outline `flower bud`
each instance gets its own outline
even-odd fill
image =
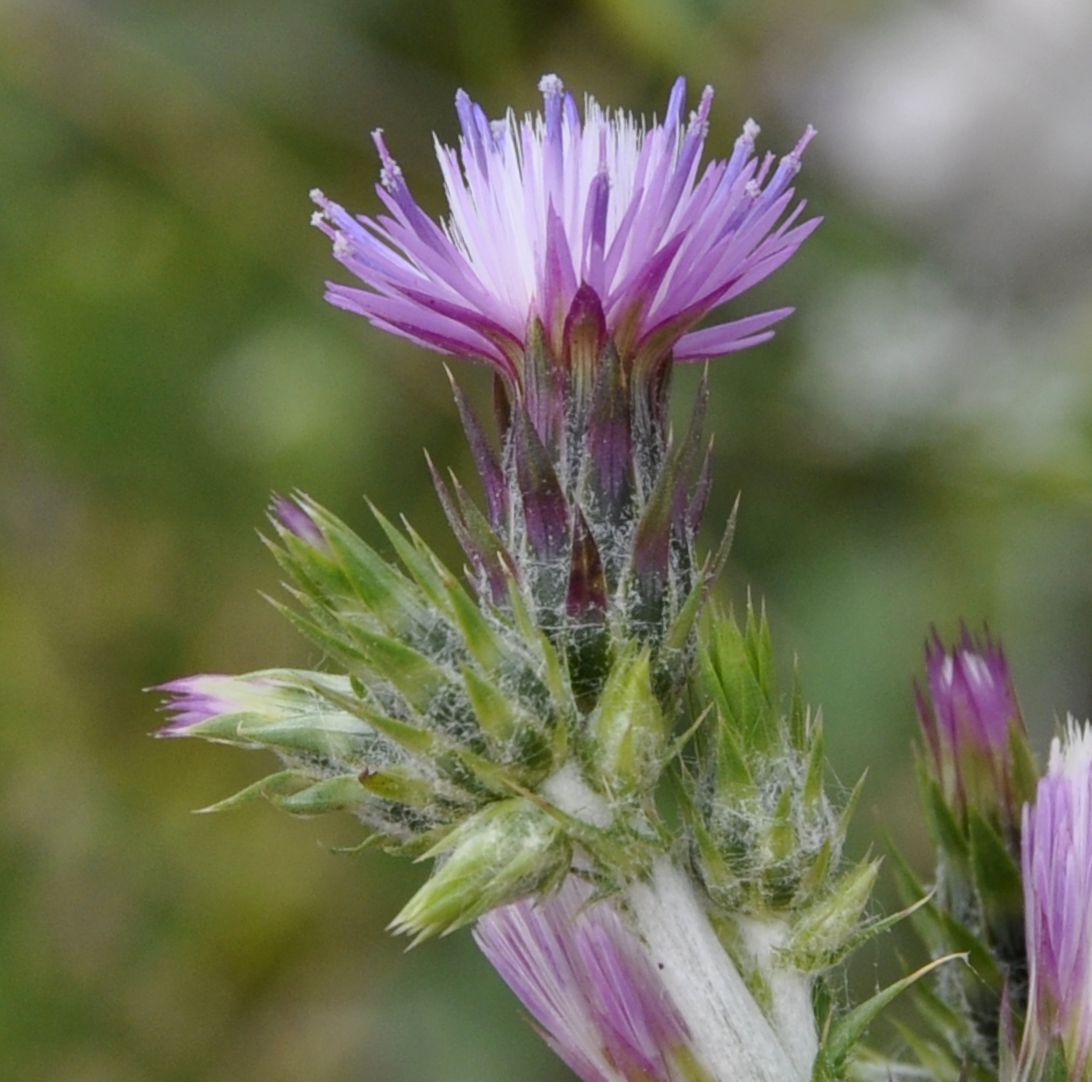
[[[667,736],[663,714],[652,688],[649,650],[645,648],[624,656],[615,663],[603,688],[598,705],[589,723],[589,753],[593,774],[602,790],[609,795],[626,796],[646,792],[655,784],[664,763]]]
[[[928,695],[919,686],[915,687],[918,712],[928,751],[928,764],[946,802],[962,823],[973,809],[1003,833],[1015,838],[1022,802],[1031,796],[1025,765],[1030,759],[1024,722],[1018,706],[1006,659],[1001,647],[987,636],[981,641],[964,626],[959,643],[948,652],[935,630],[925,649]]]
[[[439,867],[390,924],[393,931],[414,935],[414,943],[460,928],[494,908],[539,891],[548,891],[569,868],[572,853],[559,824],[538,806],[519,797],[492,803],[460,824],[423,857],[443,857]]]

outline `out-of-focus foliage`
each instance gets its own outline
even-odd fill
[[[261,807],[207,819],[187,814],[259,776],[257,762],[143,736],[157,724],[144,687],[190,671],[235,671],[316,661],[258,595],[276,590],[277,572],[255,537],[269,489],[304,488],[378,542],[360,496],[408,517],[447,559],[456,555],[431,495],[420,448],[470,474],[437,360],[321,303],[322,279],[338,270],[308,220],[310,186],[361,210],[376,208],[370,128],[381,126],[424,203],[442,209],[428,132],[453,139],[452,91],[461,84],[494,109],[535,107],[537,76],[551,70],[605,101],[656,111],[678,71],[718,88],[711,139],[723,152],[749,114],[763,122],[766,145],[786,150],[808,120],[821,129],[800,182],[827,224],[752,301],[800,308],[771,346],[714,365],[711,419],[718,436],[712,529],[742,490],[741,519],[722,594],[760,593],[826,715],[830,755],[845,780],[871,767],[856,843],[860,852],[884,825],[928,868],[907,748],[914,732],[908,683],[927,624],[986,618],[1006,642],[1033,736],[1041,748],[1056,712],[1092,713],[1092,125],[1088,118],[1092,10],[1080,0],[985,0],[872,8],[845,0],[803,7],[784,0],[419,0],[189,3],[5,0],[0,7],[0,730],[0,1077],[88,1082],[163,1080],[558,1080],[565,1077],[463,934],[409,954],[382,931],[419,873],[373,855],[332,856],[361,838],[354,824],[294,822]],[[876,951],[881,979],[896,973],[892,943]],[[484,395],[484,379],[464,370],[472,394]]]

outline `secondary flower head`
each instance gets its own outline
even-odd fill
[[[915,688],[919,717],[926,740],[931,765],[947,803],[962,815],[972,807],[1007,827],[1016,827],[1024,795],[1015,776],[1014,742],[1024,742],[1025,730],[1005,656],[1000,646],[987,635],[979,640],[964,626],[959,643],[948,652],[935,630],[925,649],[928,695],[919,686]]]
[[[1032,1069],[1050,1054],[1051,1042],[1060,1041],[1071,1082],[1085,1082],[1092,1077],[1092,833],[1092,725],[1079,726],[1071,717],[1064,738],[1053,740],[1048,771],[1039,784],[1034,806],[1024,807],[1022,856],[1029,972],[1029,1011],[1022,1058]]]
[[[613,343],[624,364],[653,367],[671,355],[679,361],[702,359],[747,347],[772,337],[769,328],[792,310],[783,308],[694,330],[703,318],[779,268],[818,224],[818,219],[800,222],[804,202],[793,205],[792,181],[814,131],[809,127],[791,154],[755,156],[756,123],[748,120],[729,158],[701,163],[713,93],[706,87],[696,110],[685,119],[686,80],[674,83],[663,121],[649,125],[622,110],[607,110],[588,96],[582,114],[555,74],[542,77],[543,112],[518,119],[512,110],[494,122],[461,90],[455,100],[461,131],[457,150],[435,142],[450,214],[438,223],[421,210],[379,130],[374,136],[382,164],[378,193],[389,214],[355,218],[316,190],[316,224],[333,240],[335,255],[366,287],[329,284],[328,299],[386,329],[446,353],[485,360],[518,385],[535,324],[541,326],[551,356],[564,365],[574,326],[590,320]]]
[[[550,1045],[584,1082],[680,1082],[707,1078],[689,1050],[685,1024],[669,998],[639,939],[625,924],[608,901],[592,902],[592,889],[571,875],[559,892],[541,901],[525,900],[493,911],[479,922],[474,933],[479,947],[533,1016]]]

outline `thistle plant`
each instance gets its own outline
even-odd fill
[[[793,192],[811,127],[787,155],[756,154],[757,125],[748,119],[727,158],[702,162],[713,91],[706,89],[687,118],[685,82],[675,83],[662,121],[644,122],[586,99],[582,111],[555,76],[543,78],[541,114],[494,120],[460,91],[458,147],[436,146],[450,212],[438,221],[421,209],[379,131],[381,214],[354,216],[316,190],[314,219],[354,284],[329,283],[329,301],[429,350],[482,363],[493,377],[493,426],[484,424],[452,376],[453,393],[481,483],[478,502],[458,478],[429,463],[438,496],[467,561],[462,575],[447,567],[407,522],[396,524],[376,508],[372,543],[301,492],[272,500],[268,544],[287,581],[283,613],[323,652],[322,668],[189,677],[165,684],[169,720],[160,733],[270,750],[282,766],[215,808],[262,798],[293,815],[351,812],[386,851],[433,862],[431,875],[390,923],[415,944],[466,926],[563,1060],[586,1082],[832,1082],[867,1072],[877,1058],[859,1043],[880,1009],[953,951],[984,962],[921,996],[949,1021],[939,1059],[963,1078],[995,1077],[1009,1060],[1032,1079],[1046,1047],[1086,1071],[1085,1023],[1051,954],[1073,934],[1074,910],[1027,905],[1035,949],[1025,948],[1019,848],[1042,893],[1075,889],[1043,851],[1053,814],[1042,791],[1028,827],[1036,774],[1000,649],[966,637],[950,657],[937,640],[928,652],[929,692],[918,695],[926,743],[922,783],[941,854],[934,895],[899,866],[935,960],[854,1007],[838,995],[837,968],[853,948],[901,917],[876,918],[868,906],[880,861],[846,859],[843,839],[856,795],[830,791],[820,714],[806,705],[798,682],[781,692],[767,617],[751,604],[738,620],[710,597],[728,552],[735,515],[710,553],[697,540],[711,482],[706,375],[680,431],[670,423],[672,368],[760,345],[791,308],[738,315],[734,302],[789,259],[819,224]],[[1029,1017],[1026,1044],[1001,1039]]]

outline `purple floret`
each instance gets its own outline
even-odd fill
[[[235,683],[238,678],[215,674],[201,674],[175,680],[158,686],[155,690],[166,692],[170,696],[163,708],[170,718],[169,722],[157,731],[156,736],[167,737],[184,735],[191,727],[234,709],[233,704],[218,693],[219,689]]]
[[[620,110],[610,111],[586,97],[583,115],[556,75],[542,78],[543,112],[518,119],[512,110],[494,122],[461,90],[455,100],[461,131],[457,149],[435,144],[449,206],[449,217],[438,223],[426,215],[414,198],[380,131],[374,134],[382,166],[378,192],[387,214],[354,217],[316,190],[314,223],[333,240],[335,256],[365,287],[331,283],[326,296],[332,303],[364,316],[376,326],[445,353],[484,360],[519,384],[530,327],[540,321],[555,359],[564,356],[566,323],[583,289],[593,291],[605,315],[608,332],[625,364],[655,364],[672,354],[677,361],[697,360],[742,349],[770,339],[773,325],[792,311],[784,308],[696,328],[706,316],[755,285],[787,261],[820,221],[801,220],[805,203],[795,202],[791,185],[814,130],[809,127],[793,151],[779,160],[753,152],[758,125],[748,120],[729,158],[701,163],[713,93],[706,87],[696,111],[684,119],[685,79],[675,82],[663,122],[649,125]]]
[[[639,940],[608,901],[591,902],[592,888],[572,875],[558,893],[540,901],[525,900],[495,910],[480,920],[474,934],[480,948],[537,1022],[549,1044],[584,1082],[621,1082],[637,1077],[652,1082],[674,1082],[673,1052],[687,1045],[687,1030]]]

